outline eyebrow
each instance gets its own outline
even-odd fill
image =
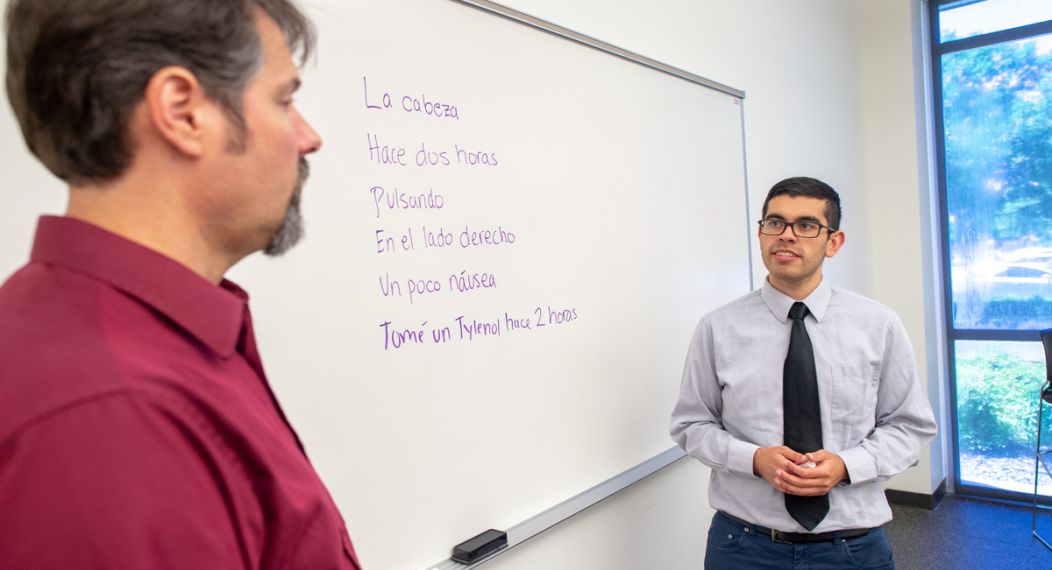
[[[793,223],[798,222],[813,222],[817,223],[822,224],[821,220],[815,217],[811,216],[804,216],[793,221]],[[788,221],[785,217],[778,214],[770,214],[764,218],[767,219],[775,219],[783,221]]]

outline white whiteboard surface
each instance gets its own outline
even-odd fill
[[[229,275],[250,292],[260,347],[271,383],[341,511],[366,569],[422,569],[448,557],[452,546],[488,528],[506,529],[670,448],[668,417],[676,397],[686,345],[700,315],[750,290],[741,104],[736,98],[468,6],[447,0],[316,0],[307,4],[320,32],[319,59],[306,69],[298,106],[325,139],[303,197],[308,239],[281,260],[251,257]],[[8,272],[24,261],[31,236],[24,226],[55,201],[31,194],[56,183],[17,148],[13,175],[28,195],[16,199],[19,228],[3,251],[0,267]],[[395,210],[374,200],[373,187],[414,195],[442,196],[442,208]],[[373,136],[382,145],[406,149],[404,166],[379,164],[368,148]],[[449,278],[464,273],[490,274],[496,286],[451,292]],[[403,111],[403,101],[455,105],[457,119]],[[461,246],[463,230],[505,232],[500,245]],[[487,325],[498,333],[462,338],[457,318]],[[442,290],[409,298],[409,280],[434,279]],[[446,155],[450,165],[417,166],[420,147]],[[428,248],[425,230],[449,232],[452,245]],[[3,119],[5,148],[20,139],[9,112]],[[383,322],[391,330],[424,332],[421,336],[386,337]],[[462,164],[456,148],[477,154],[477,165]],[[531,320],[531,329],[508,330],[508,319]],[[402,295],[383,294],[387,280],[400,284]],[[385,250],[391,237],[393,252],[377,253],[378,231]]]
[[[668,416],[677,394],[685,347],[700,314],[749,291],[749,274],[740,100],[453,1],[403,0],[392,2],[317,2],[313,11],[322,39],[317,66],[306,71],[301,106],[325,137],[305,199],[309,238],[288,260],[254,260],[235,273],[254,296],[253,305],[269,376],[342,511],[366,568],[419,569],[448,557],[451,546],[488,528],[506,529],[669,448]],[[405,210],[377,209],[371,187],[414,195],[433,192],[444,197],[442,209]],[[463,248],[459,242],[464,227],[514,232],[516,243]],[[449,277],[462,271],[494,274],[497,287],[450,292]],[[457,120],[403,111],[404,97],[456,106]],[[406,150],[405,166],[384,165],[370,159],[369,137]],[[505,317],[548,320],[548,307],[577,318],[533,330],[507,330]],[[501,325],[500,335],[461,340],[458,318]],[[424,330],[424,342],[384,347],[383,322],[400,330]],[[456,147],[497,157],[496,167],[459,164]],[[408,298],[409,279],[436,279],[443,291]],[[450,231],[454,245],[426,248],[422,228]],[[450,159],[450,166],[416,166],[421,145]],[[403,296],[384,296],[379,281],[387,276],[401,283]],[[377,253],[376,230],[396,239],[394,253]],[[431,331],[449,326],[451,340],[435,344]],[[411,230],[414,248],[405,252],[400,239]],[[389,93],[392,109],[369,109],[383,104]]]

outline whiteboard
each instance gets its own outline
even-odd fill
[[[448,557],[452,546],[488,528],[506,529],[669,449],[668,416],[677,395],[685,349],[698,316],[750,290],[748,231],[741,99],[453,0],[314,0],[307,5],[320,30],[319,57],[305,71],[298,106],[324,138],[303,197],[308,238],[281,260],[251,257],[229,275],[248,290],[268,378],[342,512],[365,568],[424,569]],[[30,222],[41,210],[55,211],[56,194],[16,197],[18,224],[0,260],[5,274],[24,261],[31,237]],[[27,188],[55,185],[29,157],[14,161],[12,176]],[[3,120],[5,150],[24,155],[19,139],[9,113]]]

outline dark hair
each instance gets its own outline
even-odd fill
[[[840,198],[836,191],[827,184],[817,179],[806,177],[791,177],[783,180],[775,184],[770,190],[763,204],[762,216],[766,218],[768,204],[775,196],[786,195],[793,197],[801,196],[821,199],[826,202],[825,215],[827,224],[833,231],[840,229],[841,212]]]
[[[132,110],[141,101],[150,78],[164,66],[182,66],[195,75],[209,98],[218,103],[239,130],[244,130],[241,102],[243,91],[262,63],[263,51],[255,25],[255,9],[260,6],[281,28],[292,52],[299,54],[301,63],[309,57],[316,39],[311,21],[289,0],[11,0],[6,16],[7,55],[6,90],[28,147],[53,174],[73,185],[113,179],[129,166],[134,149],[127,130]]]

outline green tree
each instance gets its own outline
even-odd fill
[[[1004,200],[998,212],[995,228],[998,239],[1019,239],[1032,235],[1045,242],[1052,238],[1052,205],[1052,51],[1038,56],[1034,41],[1018,45],[1014,51],[1017,62],[1014,95],[1012,100],[1010,154]]]
[[[1052,51],[1038,52],[1037,40],[1029,39],[947,54],[942,60],[944,126],[949,210],[955,221],[955,238],[962,247],[991,236],[1000,242],[1031,237],[1052,241],[1052,224],[1033,222],[1052,216],[1052,58]]]
[[[1032,328],[1032,319],[1013,323],[1014,314],[1035,314],[1052,304],[1052,286],[1047,295],[1016,300],[1023,310],[1002,314],[989,304],[995,300],[986,298],[972,269],[997,260],[997,254],[1027,246],[1052,246],[1052,51],[1042,50],[1040,37],[949,53],[942,57],[943,121],[950,250],[954,274],[955,325],[961,328]]]

